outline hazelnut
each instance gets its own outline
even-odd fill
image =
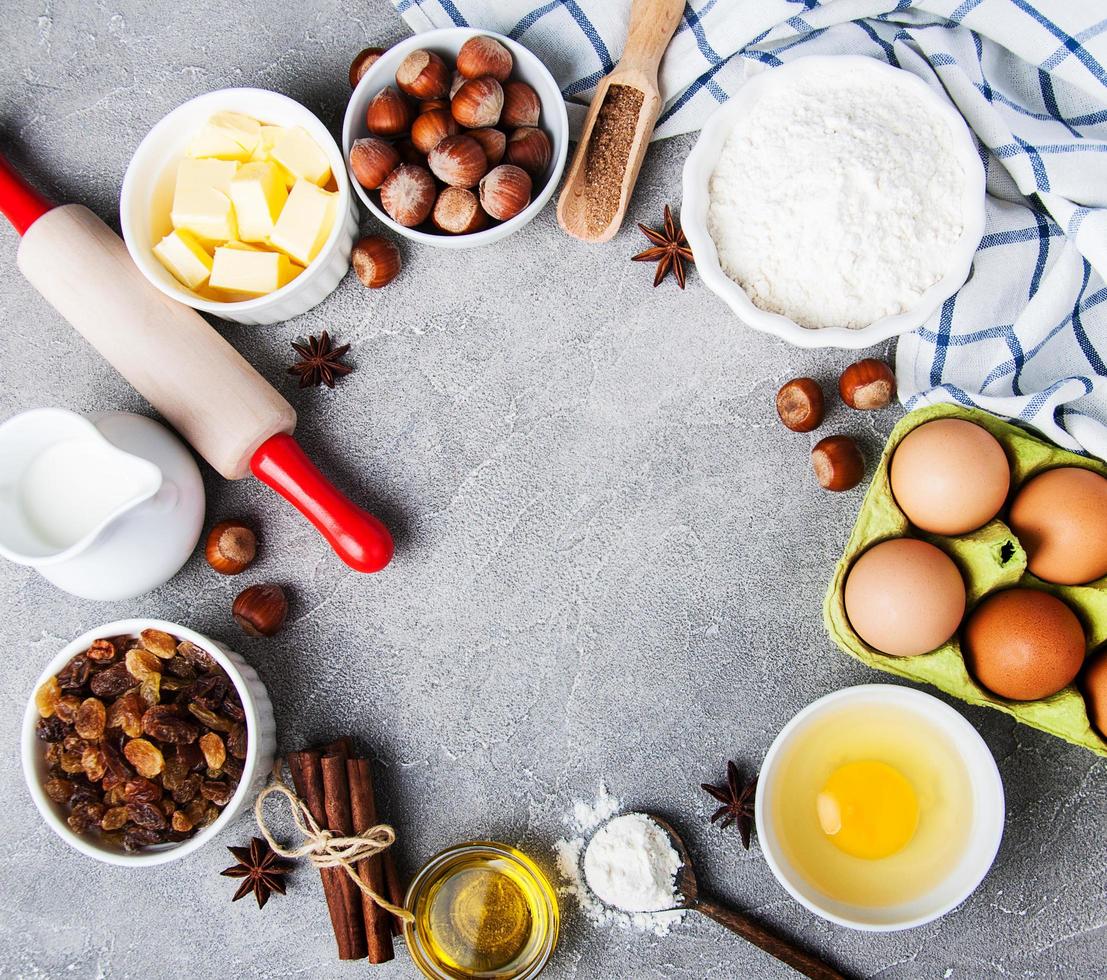
[[[824,417],[825,405],[822,389],[814,379],[802,377],[787,381],[779,390],[776,396],[776,409],[782,423],[790,430],[796,432],[810,432],[820,425]]]
[[[851,437],[838,435],[825,438],[816,444],[812,451],[812,465],[819,484],[825,489],[838,492],[849,490],[858,485],[864,477],[865,466],[863,457],[855,441]]]
[[[484,76],[490,76],[502,82],[508,79],[513,69],[513,58],[509,50],[500,42],[494,38],[486,36],[477,36],[469,39],[459,49],[456,60],[457,71],[464,77],[472,79]]]
[[[533,179],[542,176],[548,168],[552,155],[552,146],[549,138],[544,131],[533,127],[523,127],[513,131],[506,143],[506,162],[523,168]]]
[[[205,548],[205,556],[210,566],[220,574],[231,575],[240,573],[254,560],[256,553],[256,537],[252,530],[240,522],[231,520],[218,523],[212,529],[207,538]]]
[[[469,130],[466,134],[480,143],[486,155],[490,168],[498,165],[504,157],[507,138],[503,132],[494,128],[480,128]]]
[[[450,186],[469,188],[475,186],[489,169],[487,159],[479,143],[467,135],[454,135],[441,139],[428,155],[428,165],[435,176]]]
[[[275,635],[284,623],[288,612],[288,603],[283,589],[277,584],[258,584],[249,587],[239,594],[233,603],[232,614],[237,623],[249,636],[264,637]]]
[[[383,208],[396,222],[406,227],[413,227],[423,222],[430,214],[436,198],[436,186],[431,172],[420,166],[409,164],[403,164],[391,173],[380,188],[381,202]]]
[[[366,288],[380,288],[391,282],[398,274],[401,268],[401,258],[399,250],[395,243],[382,236],[372,235],[363,238],[354,245],[351,256],[351,261],[356,274]]]
[[[451,109],[454,119],[465,128],[478,128],[494,126],[498,123],[503,105],[503,90],[499,82],[493,77],[482,77],[465,81],[451,100]]]
[[[448,111],[450,107],[450,103],[448,98],[441,98],[421,101],[418,106],[418,114],[420,114],[438,109],[444,109]]]
[[[359,52],[352,61],[349,71],[349,79],[351,88],[355,88],[367,71],[384,54],[384,49],[376,47],[368,47]]]
[[[480,206],[476,195],[470,190],[459,187],[449,186],[442,190],[437,199],[432,214],[432,221],[439,229],[450,234],[468,234],[482,229],[487,224],[487,216]]]
[[[350,151],[350,166],[355,178],[363,188],[374,190],[378,189],[389,174],[400,165],[400,157],[395,147],[381,139],[370,137],[355,140]]]
[[[451,80],[451,73],[442,59],[432,52],[419,48],[406,56],[397,69],[395,77],[397,85],[404,93],[417,99],[437,99],[447,96]]]
[[[456,135],[459,131],[459,127],[448,109],[436,109],[419,114],[413,122],[411,130],[411,141],[417,150],[426,155],[446,136]]]
[[[451,102],[457,92],[467,79],[459,72],[455,71],[452,78],[449,91],[448,97]]]
[[[509,220],[523,211],[529,205],[532,184],[529,175],[518,166],[504,164],[494,168],[480,181],[479,192],[481,205],[490,216],[498,220]]]
[[[404,97],[392,87],[385,87],[370,100],[366,112],[366,126],[371,135],[391,137],[399,136],[407,132],[411,124],[412,112],[410,105]]]
[[[894,396],[896,389],[895,375],[889,365],[878,359],[868,358],[856,362],[847,367],[839,378],[839,393],[844,403],[849,407],[860,410],[873,410],[886,407]]]
[[[521,81],[508,81],[503,84],[504,98],[500,123],[506,127],[531,127],[537,125],[540,117],[541,105],[538,95],[530,85]]]
[[[403,163],[419,165],[426,168],[426,155],[420,152],[411,139],[406,138],[397,141],[394,145]]]

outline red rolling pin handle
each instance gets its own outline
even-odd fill
[[[4,214],[21,236],[44,214],[53,208],[54,204],[45,198],[16,173],[4,157],[0,154],[0,213]]]
[[[392,557],[394,548],[391,534],[382,522],[353,503],[330,483],[308,458],[294,438],[282,432],[269,438],[254,453],[250,464],[253,474],[295,506],[323,535],[346,564],[360,572],[375,572],[385,567]]]

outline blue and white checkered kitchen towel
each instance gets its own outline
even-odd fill
[[[657,131],[658,138],[694,130],[752,74],[809,54],[863,54],[915,73],[952,100],[976,135],[988,175],[988,223],[969,282],[920,329],[899,339],[897,359],[900,395],[908,407],[939,401],[955,401],[1028,423],[1062,446],[1107,456],[1107,3],[1097,0],[697,0],[689,3],[660,69],[664,105]],[[392,0],[413,30],[467,24],[505,33],[531,48],[553,72],[570,104],[586,105],[597,81],[614,67],[624,44],[630,0]]]

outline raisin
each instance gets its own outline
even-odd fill
[[[82,699],[75,695],[64,695],[59,700],[55,709],[55,715],[59,720],[68,725],[72,725],[75,721],[76,713],[80,706]]]
[[[152,629],[147,629],[140,632],[140,639],[143,647],[156,655],[159,659],[168,660],[175,656],[177,651],[177,641],[173,636],[163,631]]]
[[[53,716],[61,696],[61,689],[56,676],[52,676],[36,690],[34,698],[37,709],[41,718],[49,718]]]
[[[68,727],[56,717],[48,718],[40,718],[36,726],[36,735],[41,740],[50,743],[61,743],[68,733]]]
[[[142,721],[143,733],[163,743],[184,744],[195,741],[199,733],[196,725],[182,718],[175,707],[170,705],[156,705],[151,707],[143,714]]]
[[[155,801],[161,798],[162,790],[157,784],[148,779],[141,777],[137,777],[124,785],[124,800],[128,803],[147,803]]]
[[[228,756],[223,765],[223,773],[236,783],[240,780],[244,770],[244,763],[232,756]]]
[[[126,668],[135,681],[141,682],[145,680],[152,674],[160,675],[162,668],[158,656],[140,647],[126,651],[125,660]]]
[[[57,680],[62,690],[80,690],[88,682],[91,671],[91,662],[82,654],[78,654],[58,673]]]
[[[116,663],[93,676],[89,684],[92,693],[98,697],[107,699],[117,697],[134,686],[135,682],[125,663]]]
[[[194,680],[197,675],[197,670],[193,663],[187,658],[179,654],[163,663],[163,672],[175,677],[186,680]]]
[[[124,756],[144,778],[151,779],[161,773],[164,767],[164,757],[161,751],[149,741],[142,738],[129,740],[124,747]]]
[[[191,820],[183,810],[175,810],[171,819],[171,827],[174,832],[186,834],[192,830],[193,825]]]
[[[247,734],[245,726],[240,723],[233,726],[231,731],[227,736],[226,742],[228,752],[234,757],[240,760],[245,760],[247,753]]]
[[[191,701],[188,706],[190,713],[211,730],[227,733],[231,732],[234,727],[234,723],[197,703],[196,701]]]
[[[219,808],[213,804],[209,803],[203,813],[196,825],[198,829],[203,829],[216,821],[220,814]]]
[[[68,817],[67,822],[71,829],[78,834],[83,834],[94,827],[99,825],[104,813],[104,806],[99,803],[85,803],[76,807]]]
[[[147,707],[154,706],[160,702],[160,692],[161,674],[151,674],[140,685],[138,691],[140,696]]]
[[[140,850],[144,847],[160,843],[164,837],[160,831],[141,827],[130,827],[123,833],[123,846],[125,850],[132,852]]]
[[[162,784],[166,790],[175,791],[188,775],[188,768],[178,754],[174,753],[166,758],[162,774]]]
[[[233,720],[239,722],[245,721],[245,713],[241,705],[236,696],[225,699],[222,706],[222,713]]]
[[[124,762],[119,752],[112,746],[106,743],[101,743],[101,749],[104,755],[105,771],[103,782],[104,790],[110,790],[116,787],[124,785],[134,774]]]
[[[104,778],[106,761],[103,751],[98,746],[88,746],[82,755],[82,766],[85,774],[92,782],[99,782]]]
[[[208,732],[199,739],[200,747],[209,768],[214,769],[221,769],[226,758],[226,748],[221,737],[213,732]]]
[[[128,822],[128,808],[124,806],[114,806],[106,810],[101,820],[101,830],[108,832],[119,830]]]
[[[106,723],[108,728],[119,728],[129,737],[133,738],[142,735],[142,716],[146,707],[137,690],[129,690],[114,701],[108,710]]]
[[[221,781],[206,780],[201,783],[200,791],[203,798],[221,807],[226,806],[234,794],[234,787]]]
[[[206,673],[215,669],[216,665],[214,660],[208,652],[189,641],[183,641],[176,646],[178,654],[190,662],[197,671]]]
[[[155,803],[127,803],[126,808],[127,819],[140,827],[158,830],[164,829],[166,822],[165,816],[160,808]]]
[[[115,644],[110,638],[103,638],[95,640],[85,654],[89,659],[101,664],[110,662],[115,659],[117,652]]]
[[[204,759],[198,743],[189,743],[191,744],[178,745],[176,749],[176,754],[189,771],[196,769],[204,765]]]
[[[194,685],[190,694],[190,699],[209,711],[215,712],[220,708],[228,693],[227,685],[225,680],[219,673],[211,673],[197,680]]]
[[[190,689],[191,685],[187,680],[170,676],[163,674],[160,681],[160,687],[163,697],[167,693],[176,693],[186,689]]]
[[[85,803],[96,803],[101,802],[101,795],[97,788],[93,786],[83,779],[80,779],[74,782],[73,790],[70,799],[70,804],[72,808]]]
[[[90,741],[99,741],[103,736],[106,723],[106,709],[102,701],[97,698],[93,697],[84,700],[77,712],[75,723],[75,729],[78,735]]]
[[[51,778],[44,783],[43,788],[47,796],[54,802],[60,804],[67,803],[72,795],[74,790],[74,784],[69,780],[58,778]]]
[[[63,749],[60,760],[60,766],[63,771],[70,774],[84,773],[83,760],[83,751],[72,751]]]
[[[184,805],[190,803],[199,796],[201,787],[201,777],[196,774],[191,774],[179,782],[176,788],[172,790],[172,795],[175,802],[180,805]]]
[[[112,788],[105,793],[104,800],[105,805],[109,807],[120,806],[126,802],[123,785],[119,785]]]

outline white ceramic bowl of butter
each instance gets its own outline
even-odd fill
[[[321,121],[303,105],[281,94],[263,89],[234,88],[215,91],[189,100],[165,116],[140,143],[128,167],[121,191],[120,218],[123,236],[131,256],[146,278],[170,298],[202,311],[244,324],[267,324],[289,319],[314,307],[334,290],[349,269],[351,249],[358,235],[358,218],[344,159],[338,145]],[[307,268],[288,284],[268,294],[240,301],[224,302],[202,296],[182,285],[155,256],[152,248],[171,230],[170,213],[178,163],[186,157],[188,146],[212,116],[223,111],[239,112],[267,124],[304,128],[328,158],[336,187],[335,218],[328,238]]]
[[[417,34],[387,50],[366,72],[351,96],[343,124],[342,145],[347,161],[354,140],[369,136],[365,120],[368,102],[381,90],[388,86],[396,87],[395,74],[400,64],[413,50],[426,49],[438,54],[452,67],[463,44],[474,36],[494,37],[511,52],[514,60],[512,79],[526,82],[536,91],[541,103],[541,115],[538,127],[546,132],[552,143],[551,163],[541,181],[535,180],[535,190],[530,204],[515,217],[474,233],[455,235],[406,227],[393,220],[379,205],[379,193],[367,191],[350,176],[355,193],[378,220],[394,232],[419,243],[450,249],[468,249],[499,241],[523,227],[539,213],[557,189],[566,161],[569,142],[568,117],[564,99],[551,73],[531,51],[516,41],[492,31],[457,27],[439,29]]]
[[[919,327],[966,282],[985,224],[985,174],[972,136],[963,118],[948,100],[929,88],[921,78],[871,58],[855,56],[810,56],[754,76],[709,118],[684,165],[681,223],[696,260],[696,268],[703,281],[746,325],[800,347],[858,349],[868,347]],[[720,262],[717,246],[708,229],[711,179],[733,126],[770,90],[802,82],[812,72],[829,71],[842,75],[862,71],[880,73],[890,86],[899,86],[949,124],[952,140],[951,147],[965,175],[960,204],[964,228],[948,257],[945,275],[925,290],[911,308],[855,328],[840,326],[805,327],[786,316],[757,307],[740,284],[728,277]]]

